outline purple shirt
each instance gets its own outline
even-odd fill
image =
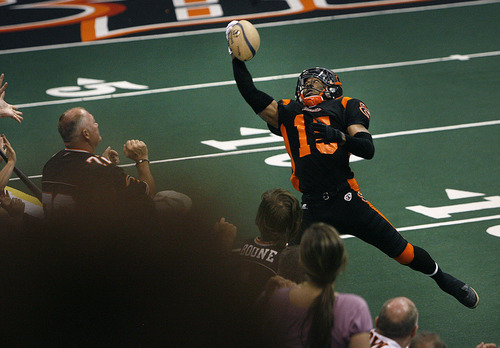
[[[289,300],[289,295],[291,288],[281,288],[274,293],[269,300],[266,315],[264,319],[264,329],[265,337],[272,337],[273,342],[265,342],[278,347],[302,347],[302,341],[305,342],[309,330],[307,326],[304,330],[304,338],[301,337],[301,330],[302,324],[307,314],[308,308],[303,308],[293,305]],[[368,333],[373,327],[370,311],[366,301],[358,295],[342,293],[336,293],[333,311],[334,313],[334,326],[332,330],[332,342],[331,347],[337,348],[344,347],[348,347],[351,337],[356,334],[365,332]]]

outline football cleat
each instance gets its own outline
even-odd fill
[[[472,287],[467,284],[464,284],[461,289],[462,293],[457,299],[464,305],[467,307],[472,309],[477,307],[479,302],[479,297],[477,293]]]
[[[468,285],[448,274],[444,273],[444,279],[438,283],[439,287],[444,291],[453,296],[462,304],[467,307],[472,309],[477,307],[479,302],[479,297],[476,291],[472,287]]]

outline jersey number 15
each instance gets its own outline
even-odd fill
[[[303,114],[298,114],[294,121],[294,125],[298,131],[300,148],[299,147],[300,158],[311,154],[311,149],[307,137],[305,122]],[[338,143],[316,143],[316,147],[320,153],[325,154],[333,154],[338,148]],[[330,125],[330,120],[328,116],[315,118],[325,124]],[[314,137],[313,142],[317,141]]]

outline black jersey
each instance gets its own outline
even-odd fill
[[[321,122],[331,126],[347,134],[347,127],[358,123],[369,129],[369,112],[365,105],[360,100],[344,97],[345,98],[327,100],[315,106],[309,107],[292,100],[282,100],[278,103],[279,125],[279,131],[283,137],[287,151],[291,158],[292,166],[292,173],[291,180],[294,188],[303,193],[319,193],[331,191],[355,176],[349,166],[350,153],[336,143],[317,143],[313,133],[309,126],[313,122]]]
[[[43,196],[42,201],[45,212],[47,216],[61,213],[72,214],[76,212],[80,214],[106,214],[112,211],[114,215],[117,211],[125,214],[125,208],[129,207],[131,202],[145,203],[149,200],[147,184],[126,174],[122,168],[118,167],[102,156],[92,154],[83,150],[65,149],[54,155],[43,168],[42,185]]]
[[[239,276],[240,295],[251,303],[256,300],[259,294],[264,290],[267,280],[277,274],[279,255],[284,246],[277,243],[262,241],[259,237],[255,237],[244,242],[239,252],[238,259],[240,267]]]
[[[283,248],[283,246],[279,247],[276,243],[263,241],[258,237],[245,241],[239,253],[240,256],[244,261],[255,265],[255,269],[260,269],[269,274],[268,278],[276,274],[278,265],[278,254]]]

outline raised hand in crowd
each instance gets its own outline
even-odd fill
[[[7,82],[3,83],[4,76],[3,72],[0,76],[0,118],[4,117],[8,118],[12,118],[18,122],[20,124],[23,119],[22,114],[24,114],[20,111],[19,111],[17,107],[7,103],[4,99],[5,97],[5,91],[7,87]]]
[[[486,343],[482,342],[475,347],[477,348],[496,348],[496,344],[494,343]]]
[[[11,198],[8,191],[0,190],[0,206],[13,218],[20,218],[24,212],[25,207],[25,203],[20,199],[15,197]]]
[[[5,135],[6,134],[2,134],[0,137],[0,147],[5,154],[6,154],[8,158],[8,162],[13,162],[14,165],[17,161],[17,157],[16,153]]]
[[[136,162],[140,161],[141,160],[148,160],[148,150],[147,146],[143,141],[137,140],[128,140],[124,145],[123,150],[127,158],[128,158]]]
[[[112,147],[108,146],[104,152],[103,151],[102,157],[104,157],[111,161],[113,164],[118,165],[120,162],[119,156],[118,152],[110,148]]]
[[[215,237],[217,242],[220,246],[220,250],[224,252],[230,252],[233,245],[234,240],[237,234],[237,227],[234,225],[226,221],[224,217],[222,217],[219,222],[216,223],[214,227]]]
[[[0,189],[4,189],[12,175],[15,165],[17,160],[16,153],[8,140],[5,135],[0,135],[0,149],[5,152],[8,158],[8,162],[0,172]]]
[[[155,181],[150,169],[149,162],[149,158],[147,145],[143,141],[137,140],[129,140],[124,144],[123,149],[126,157],[136,162],[136,166],[139,180],[146,182],[149,188],[149,196],[154,197],[156,193],[156,188]]]

